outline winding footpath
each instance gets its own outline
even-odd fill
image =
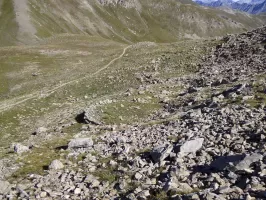
[[[94,76],[98,74],[103,71],[109,67],[115,62],[123,57],[126,52],[132,45],[129,45],[123,49],[123,52],[117,57],[112,60],[106,65],[100,69],[93,73],[80,78],[75,79],[64,83],[57,86],[53,88],[42,92],[43,93],[44,93],[46,97],[50,95],[57,90],[71,84],[76,83],[77,83],[83,80]],[[8,105],[0,105],[0,113],[5,111],[16,106],[26,102],[33,99],[41,97],[40,96],[40,92],[36,92],[26,96],[28,97],[24,99]],[[24,97],[20,97],[18,98],[22,98]]]

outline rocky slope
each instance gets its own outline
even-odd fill
[[[113,40],[127,42],[146,41],[167,42],[176,41],[183,38],[194,38],[214,36],[221,36],[227,33],[233,33],[257,27],[265,23],[264,17],[254,16],[249,16],[239,13],[230,13],[209,8],[203,8],[190,1],[178,1],[174,0],[158,1],[139,1],[135,0],[129,1],[83,0],[67,1],[67,2],[60,0],[56,1],[18,0],[0,0],[0,46],[19,44],[32,44],[49,37],[55,36],[59,34],[85,34],[101,36]]]
[[[125,199],[133,200],[138,199],[255,199],[262,200],[266,198],[266,145],[266,120],[265,116],[266,90],[265,70],[266,60],[266,26],[253,31],[237,35],[228,35],[213,50],[211,54],[204,57],[198,71],[194,74],[165,79],[160,79],[145,75],[142,78],[142,85],[138,92],[148,91],[151,85],[155,85],[160,82],[171,85],[181,85],[183,89],[177,96],[170,98],[162,97],[164,108],[146,123],[132,126],[106,126],[93,117],[95,113],[91,109],[87,109],[77,118],[79,122],[85,123],[79,133],[69,141],[67,146],[58,147],[62,153],[62,157],[44,168],[45,175],[29,174],[24,179],[13,182],[0,181],[0,199],[9,199],[15,197],[19,199]],[[18,144],[13,146],[15,152],[20,154],[24,152],[30,151],[29,147]],[[46,133],[47,129],[39,129],[36,134],[40,136]],[[152,119],[162,119],[156,122]],[[151,63],[156,64],[156,60]]]

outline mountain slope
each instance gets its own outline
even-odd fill
[[[265,0],[263,1],[237,1],[227,0],[209,1],[204,1],[198,0],[200,1],[194,1],[201,5],[205,6],[214,7],[229,7],[229,8],[237,10],[246,12],[252,14],[256,14],[265,13],[266,11],[266,2]]]
[[[108,99],[91,101],[84,98],[83,110],[78,116],[66,117],[63,111],[54,113],[53,117],[60,121],[53,126],[39,127],[27,142],[11,145],[14,149],[8,155],[17,161],[19,166],[13,176],[5,181],[1,181],[0,194],[1,199],[9,199],[10,196],[29,199],[106,199],[128,200],[145,199],[159,200],[180,199],[250,199],[265,200],[266,177],[265,166],[266,118],[265,113],[266,93],[265,70],[266,58],[265,27],[253,31],[237,35],[228,35],[221,41],[195,41],[191,40],[169,44],[142,43],[125,47],[111,63],[119,60],[97,78],[104,78],[109,93],[115,85],[132,84],[132,88],[125,87],[120,94],[108,96]],[[54,98],[49,97],[46,101],[58,102],[66,100],[62,95],[70,91],[66,87],[63,93],[57,92]],[[77,95],[73,95],[72,104],[66,104],[72,108],[81,103]],[[88,78],[76,85],[84,92],[89,88],[81,87],[82,83],[88,87]],[[209,46],[214,48],[206,53],[203,49]],[[120,76],[130,69],[129,76]],[[9,164],[10,171],[18,166]],[[97,85],[99,91],[105,87]],[[133,81],[136,77],[140,82]],[[69,119],[73,122],[66,124]],[[204,55],[202,61],[198,59]],[[36,142],[42,140],[41,145]],[[93,82],[98,80],[94,77]]]
[[[85,0],[65,1],[61,0],[53,1],[44,0],[40,1],[36,0],[15,0],[11,1],[7,0],[1,0],[2,3],[0,20],[9,24],[7,29],[5,23],[1,23],[0,27],[2,31],[0,40],[1,45],[22,43],[28,44],[53,36],[66,33],[75,34],[80,34],[99,35],[103,37],[129,43],[144,40],[163,42],[175,41],[181,38],[191,38],[215,36],[220,36],[226,33],[232,33],[256,27],[262,25],[264,22],[263,18],[245,15],[237,13],[231,14],[221,11],[203,8],[190,1],[185,1],[167,0],[162,2],[158,0],[154,1],[128,1],[125,3],[122,1],[99,1],[93,0],[89,1]],[[7,6],[9,11],[5,13]],[[12,37],[9,39],[10,33]]]

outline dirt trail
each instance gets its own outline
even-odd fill
[[[122,54],[112,60],[106,65],[100,69],[93,73],[80,78],[75,79],[64,83],[57,86],[51,89],[44,91],[42,91],[42,94],[45,94],[46,97],[50,95],[57,90],[65,86],[70,85],[74,83],[78,83],[80,81],[94,76],[98,74],[109,67],[110,66],[116,61],[122,58],[126,52],[132,45],[126,46],[123,50]],[[41,92],[37,92],[18,98],[18,101],[7,105],[7,103],[2,103],[4,104],[0,105],[0,113],[5,111],[9,109],[33,99],[36,99],[41,97]],[[21,100],[19,100],[20,99],[24,98],[22,97],[26,97],[25,99]]]

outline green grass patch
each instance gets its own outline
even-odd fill
[[[152,98],[150,99],[140,98],[136,98],[136,101],[145,101],[142,103],[140,102],[129,101],[125,101],[108,104],[102,108],[103,112],[103,121],[107,124],[115,124],[124,123],[131,124],[142,120],[147,117],[155,111],[161,108],[161,106],[156,99]],[[146,100],[148,102],[144,103]]]
[[[11,45],[15,44],[17,40],[16,39],[17,34],[18,30],[18,26],[15,19],[15,13],[14,8],[13,1],[9,0],[2,0],[2,4],[0,4],[0,46],[4,46]]]
[[[107,169],[97,169],[97,171],[92,174],[97,177],[98,177],[100,181],[106,181],[110,183],[110,184],[118,180],[119,177],[118,176],[115,172],[113,168],[109,168]]]
[[[64,129],[65,135],[59,137],[53,137],[47,141],[44,142],[37,147],[33,147],[31,151],[27,153],[22,154],[22,156],[17,158],[17,163],[18,163],[22,166],[12,175],[11,180],[18,179],[24,177],[25,177],[30,174],[39,174],[43,175],[52,161],[56,159],[60,159],[62,156],[61,154],[67,155],[67,151],[60,151],[60,148],[66,146],[68,143],[70,139],[72,139],[73,135],[77,133],[80,130],[81,126],[80,124],[75,124],[73,125],[68,127]],[[83,159],[84,155],[85,154],[80,154],[75,161],[76,162],[77,162]]]

